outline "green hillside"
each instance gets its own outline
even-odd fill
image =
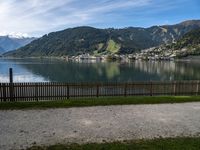
[[[106,50],[111,53],[113,54],[114,53],[118,53],[121,47],[119,43],[118,45],[115,41],[112,40],[110,40],[107,42],[107,46]]]
[[[179,58],[180,57],[191,55],[199,55],[200,53],[200,28],[196,30],[194,30],[186,34],[180,39],[175,43],[168,46],[166,47],[170,49],[174,50],[178,51],[177,50],[180,52],[177,52]]]

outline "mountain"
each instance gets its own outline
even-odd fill
[[[199,55],[200,53],[200,28],[195,30],[194,30],[186,34],[180,39],[175,43],[174,43],[170,45],[165,47],[171,50],[176,52],[177,57],[184,57],[190,55]]]
[[[173,25],[153,26],[149,28],[130,27],[121,29],[116,29],[112,28],[106,29],[98,29],[91,27],[86,26],[82,27],[70,28],[62,31],[54,32],[47,34],[42,37],[19,49],[5,54],[5,56],[23,57],[36,56],[53,56],[72,55],[76,55],[84,53],[89,53],[97,55],[106,54],[127,54],[140,51],[140,50],[165,44],[174,42],[182,37],[183,35],[192,30],[200,27],[200,20],[190,20],[177,24]]]
[[[174,43],[161,45],[161,46],[145,50],[144,51],[146,52],[142,52],[145,57],[149,56],[153,56],[157,55],[159,57],[173,57],[180,58],[192,55],[200,55],[200,28],[193,30],[187,33],[181,38]]]
[[[7,36],[9,35],[5,36],[0,36],[0,46],[5,52],[17,49],[28,44],[32,41],[36,39],[37,38],[20,37]]]
[[[165,44],[174,42],[178,39],[180,38],[185,34],[192,30],[196,29],[200,27],[200,20],[188,20],[190,21],[185,21],[178,24],[172,25],[154,26],[147,29],[151,34],[152,35],[152,39],[156,41],[161,44]]]

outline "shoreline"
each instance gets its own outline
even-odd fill
[[[128,62],[126,63],[138,61],[147,62],[199,62],[200,56],[194,56],[195,58],[194,60],[193,56],[177,59],[170,60],[166,59],[131,59],[127,57],[126,60],[118,59],[98,59],[98,60],[87,58],[88,59],[83,59],[77,60],[71,57],[65,58],[67,57],[60,56],[62,57],[56,56],[45,57],[47,56],[43,57],[0,57],[1,60],[7,60],[11,59],[15,60],[32,59],[52,59],[61,60],[69,62],[82,62],[80,63],[89,62],[95,62],[99,63],[104,62]]]

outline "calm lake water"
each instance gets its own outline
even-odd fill
[[[46,82],[50,81],[57,82],[119,82],[142,81],[146,81],[155,80],[159,81],[186,80],[200,80],[200,63],[197,61],[184,62],[162,61],[163,62],[155,61],[137,61],[130,63],[121,63],[117,62],[107,63],[76,63],[68,62],[60,60],[46,59],[0,59],[0,82],[9,82],[8,74],[8,70],[11,66],[13,68],[14,76],[14,82]]]

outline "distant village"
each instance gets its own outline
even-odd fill
[[[98,56],[92,55],[88,53],[83,54],[75,56],[64,56],[61,58],[70,61],[70,60],[73,61],[80,62],[84,61],[97,62],[112,61],[119,60],[125,62],[136,60],[150,60],[155,61],[164,60],[169,61],[174,60],[176,56],[177,56],[176,51],[165,51],[164,54],[161,48],[149,48],[151,49],[142,50],[141,52],[130,54],[114,54],[100,55]]]

